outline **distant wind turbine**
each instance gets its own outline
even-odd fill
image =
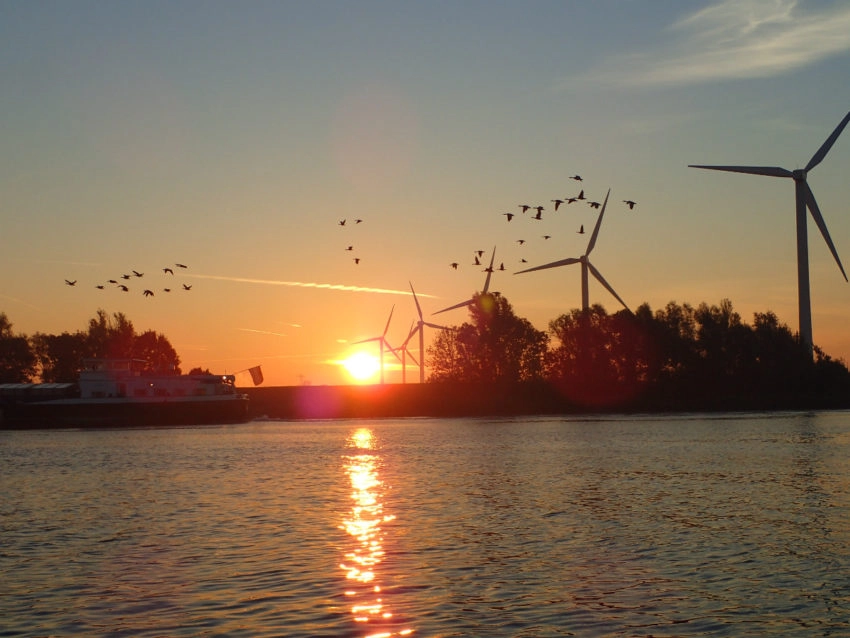
[[[383,332],[380,336],[370,338],[355,342],[357,344],[365,343],[375,341],[379,341],[380,355],[380,383],[383,385],[385,381],[384,370],[384,353],[385,345],[401,362],[401,360],[396,351],[392,347],[387,340],[386,337],[394,310],[394,306],[393,305],[389,317]]]
[[[424,338],[424,327],[427,327],[440,330],[448,328],[443,326],[425,321],[423,317],[423,313],[414,289],[411,282],[409,282],[414,299],[418,315],[415,328],[411,330],[405,344],[418,332],[419,338],[419,359],[418,363],[420,370],[420,383],[425,383],[425,361]]]
[[[489,267],[485,269],[487,273],[484,286],[481,292],[482,295],[486,294],[489,289],[490,280],[492,275],[495,252],[495,246],[494,246]],[[477,296],[473,296],[472,298],[435,312],[434,314],[439,314],[451,310],[463,307],[468,307],[475,303]]]
[[[784,168],[765,166],[723,166],[689,165],[689,167],[778,177],[792,178],[795,182],[796,208],[798,295],[799,329],[801,339],[811,353],[813,349],[808,250],[806,207],[810,212],[846,281],[847,277],[813,194],[807,182],[807,174],[822,161],[850,120],[850,111],[809,161],[805,168],[792,171]]]
[[[514,274],[517,274],[580,263],[581,267],[581,280],[582,310],[587,311],[589,307],[588,272],[592,273],[595,278],[622,304],[627,311],[631,312],[626,304],[589,260],[589,255],[595,246],[610,193],[609,189],[600,211],[597,221],[584,254],[577,258],[568,258],[523,270]]]

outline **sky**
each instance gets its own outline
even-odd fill
[[[782,0],[531,2],[478,1],[232,2],[214,1],[0,2],[0,307],[19,334],[84,331],[99,309],[128,316],[138,332],[153,330],[169,338],[186,370],[199,365],[251,385],[246,369],[261,364],[266,385],[353,383],[342,362],[360,350],[377,356],[378,342],[355,343],[387,332],[389,344],[400,345],[417,317],[411,284],[427,320],[455,326],[469,319],[465,308],[433,315],[482,289],[493,249],[495,270],[490,286],[539,329],[581,304],[578,265],[514,275],[518,270],[583,253],[600,210],[587,204],[610,196],[591,261],[632,310],[647,302],[654,311],[669,303],[716,304],[726,297],[749,324],[755,312],[773,311],[796,332],[798,325],[793,180],[691,169],[689,163],[804,167],[850,109],[850,3]],[[810,217],[808,231],[814,343],[832,357],[850,361],[850,289]],[[845,268],[850,267],[850,132],[845,132],[808,179]],[[614,313],[622,306],[593,279],[589,299]],[[386,359],[386,381],[401,382],[401,367]],[[555,209],[551,200],[575,197],[583,189],[588,199]],[[540,221],[521,213],[518,205],[545,206]],[[130,273],[127,293],[106,282]],[[426,328],[426,347],[436,333]]]

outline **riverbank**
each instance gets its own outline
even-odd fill
[[[423,384],[348,385],[315,385],[239,388],[250,397],[250,418],[297,419],[334,419],[404,417],[472,417],[623,412],[627,413],[761,410],[850,409],[850,396],[800,394],[765,397],[718,396],[712,395],[685,398],[672,392],[588,402],[572,398],[552,385],[544,383],[504,384],[427,383]]]

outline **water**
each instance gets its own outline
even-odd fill
[[[850,412],[805,414],[511,419],[256,422],[237,426],[99,431],[0,432],[0,636],[829,636],[850,635]]]

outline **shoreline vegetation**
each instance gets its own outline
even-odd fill
[[[687,396],[674,392],[649,392],[623,400],[591,403],[571,398],[552,384],[537,381],[520,383],[449,383],[349,385],[312,385],[239,388],[240,392],[247,394],[250,402],[249,415],[251,419],[298,420],[319,420],[373,418],[443,418],[532,416],[583,414],[658,413],[818,410],[850,409],[850,394],[838,391],[812,391],[759,396],[729,393],[717,395]]]

